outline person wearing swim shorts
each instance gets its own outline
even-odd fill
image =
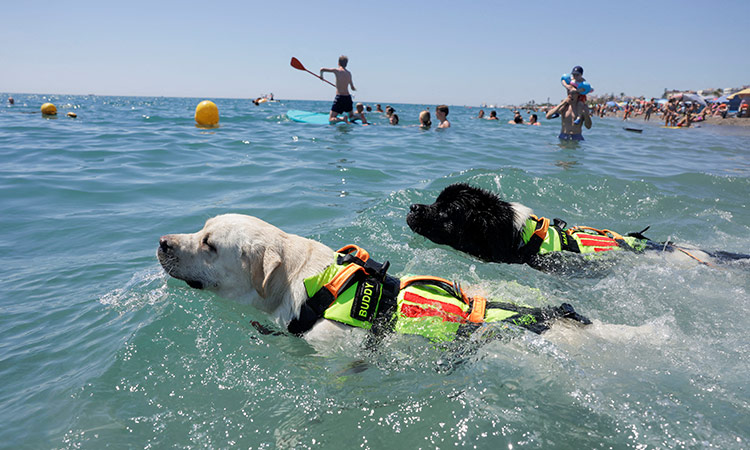
[[[583,111],[583,119],[582,123],[575,123],[576,115],[576,111],[574,107],[578,101],[579,93],[575,90],[571,90],[565,100],[557,106],[546,113],[546,118],[550,119],[561,116],[561,132],[558,139],[562,140],[583,141],[582,128],[584,125],[589,130],[592,125],[592,121],[587,109]]]
[[[329,119],[331,124],[343,121],[348,122],[352,115],[353,107],[352,98],[348,89],[350,86],[353,92],[357,90],[353,84],[351,72],[346,69],[348,62],[348,56],[341,55],[338,60],[338,68],[320,68],[320,78],[323,79],[323,74],[327,72],[334,73],[336,80],[336,95],[332,105]],[[337,115],[347,113],[342,119]]]

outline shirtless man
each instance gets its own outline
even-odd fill
[[[582,125],[589,129],[592,125],[591,117],[588,112],[587,108],[582,112],[583,116],[583,123],[574,124],[576,116],[575,109],[570,105],[575,105],[578,100],[579,93],[574,90],[569,93],[567,98],[557,106],[546,113],[546,118],[549,119],[559,116],[561,117],[561,132],[559,136],[559,140],[567,140],[580,141],[584,140],[582,133]]]
[[[329,119],[332,124],[342,121],[349,122],[349,118],[352,116],[353,106],[352,99],[348,89],[349,85],[353,91],[357,91],[353,83],[351,74],[346,68],[348,61],[348,57],[341,55],[338,60],[338,68],[320,68],[320,78],[323,79],[323,74],[326,72],[334,73],[336,80],[336,95],[332,105]],[[343,113],[348,113],[342,118],[336,117]]]

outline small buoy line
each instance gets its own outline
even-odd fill
[[[203,100],[196,107],[194,117],[196,123],[196,127],[205,128],[218,128],[220,118],[218,108],[215,103],[209,100]],[[51,102],[43,103],[40,109],[43,118],[56,118],[58,113],[57,107]],[[65,116],[72,118],[78,118],[77,114],[73,112],[67,112]],[[15,101],[11,96],[8,100],[10,105],[14,105]]]
[[[43,117],[53,117],[57,116],[57,110],[56,106],[52,103],[44,103],[41,107],[41,113]],[[65,116],[72,118],[77,118],[77,114],[73,112],[67,112]]]

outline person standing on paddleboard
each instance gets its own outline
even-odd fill
[[[336,95],[331,108],[330,117],[330,123],[336,123],[344,120],[348,123],[353,111],[353,105],[352,98],[347,87],[351,86],[352,91],[357,91],[353,84],[351,72],[346,69],[348,62],[348,57],[343,55],[338,58],[338,68],[320,68],[320,78],[323,79],[323,74],[326,72],[334,73],[336,80]],[[343,119],[338,118],[338,114],[346,113]]]

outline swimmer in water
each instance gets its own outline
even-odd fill
[[[365,116],[364,109],[364,105],[361,103],[357,103],[356,106],[356,112],[352,114],[351,113],[350,120],[352,121],[359,120],[363,123],[361,124],[366,124],[368,123]]]
[[[440,129],[445,128],[449,128],[451,125],[447,118],[448,113],[449,115],[449,109],[447,105],[438,105],[436,108],[436,116],[439,122],[438,128]]]
[[[429,129],[431,126],[431,117],[429,111],[424,111],[420,112],[419,117],[420,127],[425,129]]]

